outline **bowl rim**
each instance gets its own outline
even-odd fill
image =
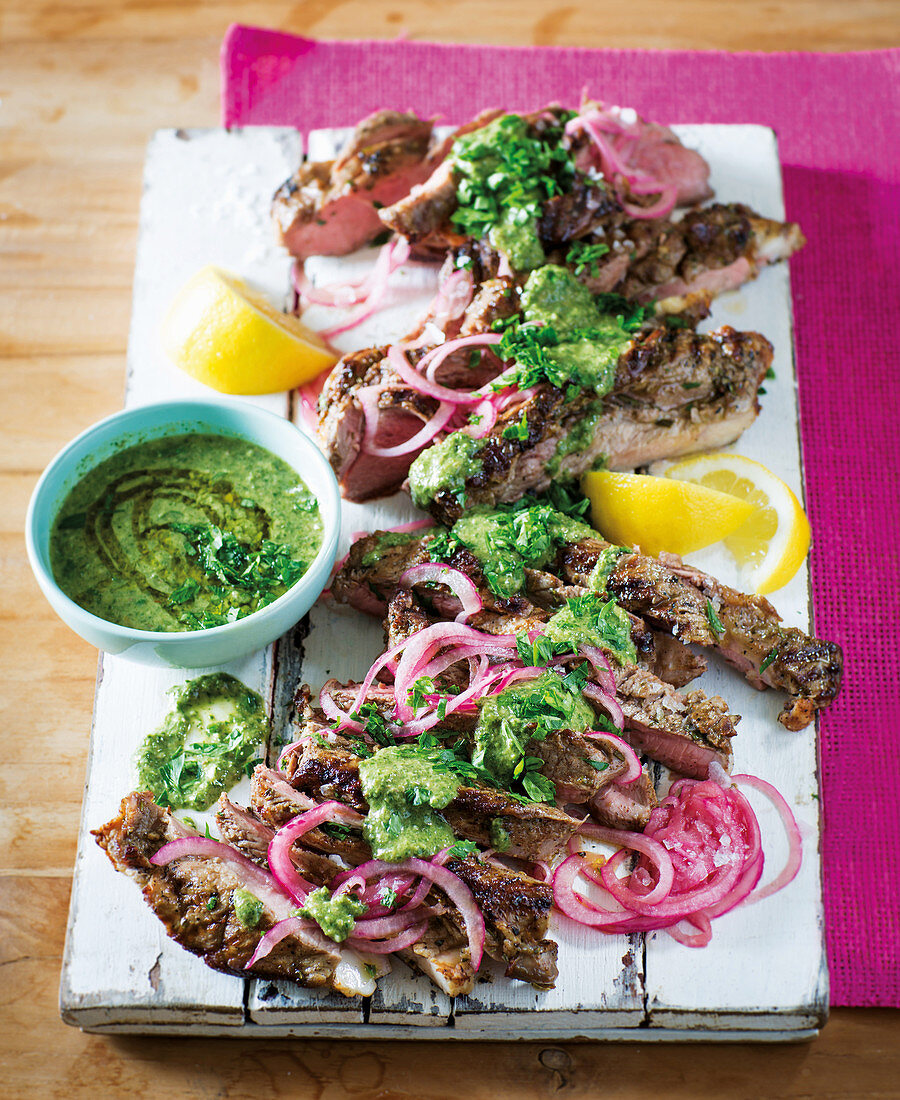
[[[186,398],[145,404],[121,409],[88,426],[59,450],[43,470],[31,494],[25,518],[26,551],[32,571],[46,597],[60,601],[74,619],[81,620],[96,632],[106,632],[110,637],[137,642],[163,642],[172,646],[195,644],[206,638],[222,639],[245,632],[252,621],[253,627],[275,615],[302,592],[306,592],[304,583],[328,556],[333,563],[341,531],[341,498],[336,476],[330,464],[313,440],[289,419],[248,402],[209,398]],[[156,631],[124,626],[98,616],[82,607],[62,590],[50,569],[45,568],[34,531],[38,506],[50,480],[72,461],[72,453],[81,448],[94,434],[101,434],[118,421],[139,420],[141,416],[171,409],[173,423],[188,422],[194,410],[200,418],[205,410],[225,411],[236,415],[278,424],[293,429],[300,446],[306,450],[323,475],[326,488],[323,493],[311,491],[318,501],[324,495],[329,496],[334,519],[329,525],[323,517],[322,543],[306,571],[289,589],[274,601],[233,622],[195,630],[173,631]],[[217,432],[235,435],[259,446],[285,461],[304,482],[293,461],[243,434],[239,428],[229,429],[218,427]],[[151,438],[163,438],[168,434],[189,434],[161,431]],[[122,442],[128,434],[136,434],[140,429],[136,427],[130,432],[122,431]],[[84,467],[83,477],[99,463]]]

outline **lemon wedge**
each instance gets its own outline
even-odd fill
[[[264,296],[248,287],[240,278],[213,266],[206,266],[198,271],[178,292],[163,321],[160,333],[163,349],[182,370],[217,391],[232,394],[260,394],[290,389],[311,380],[334,364],[338,358],[317,334],[308,329],[296,319],[277,310]]]
[[[741,526],[723,536],[723,542],[741,567],[747,586],[757,593],[765,595],[783,586],[794,576],[807,555],[810,544],[810,525],[801,504],[788,485],[762,464],[742,456],[728,453],[715,453],[685,458],[663,469],[666,478],[729,495],[753,506],[753,512]]]
[[[741,528],[756,511],[752,503],[712,487],[664,477],[593,470],[583,477],[582,488],[591,503],[592,522],[606,539],[618,545],[639,546],[644,553],[655,556],[664,551],[684,555],[719,541]]]

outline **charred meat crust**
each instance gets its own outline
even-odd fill
[[[556,477],[581,475],[602,457],[610,468],[632,468],[650,461],[732,441],[754,420],[759,410],[757,392],[771,363],[772,347],[764,337],[754,333],[739,333],[727,326],[705,336],[689,330],[656,329],[639,335],[619,360],[613,390],[599,402],[594,392],[585,390],[569,401],[563,391],[549,385],[540,386],[526,402],[501,415],[478,451],[479,469],[465,481],[461,495],[446,489],[438,490],[428,508],[438,521],[450,525],[469,508],[515,501],[527,492],[545,490]],[[591,415],[597,416],[592,440],[579,451],[558,458],[559,447],[569,434]],[[504,439],[505,428],[523,421],[528,425],[526,439]]]
[[[785,706],[778,719],[788,730],[800,730],[810,723],[817,710],[833,701],[840,689],[843,667],[843,655],[840,647],[835,643],[807,635],[798,629],[782,626],[777,610],[763,597],[742,593],[693,568],[685,566],[677,556],[665,554],[660,558],[674,573],[692,586],[712,603],[724,631],[716,640],[716,647],[725,659],[743,673],[749,682],[760,689],[769,686],[785,692],[793,697]]]
[[[839,645],[780,625],[780,616],[765,598],[741,593],[682,563],[676,555],[662,554],[658,560],[635,553],[620,557],[606,584],[620,605],[681,640],[712,648],[740,671],[756,688],[773,687],[792,695],[778,719],[788,729],[801,730],[814,718],[816,711],[832,702],[840,689],[843,659]],[[598,540],[588,540],[562,549],[557,559],[557,569],[571,584],[586,585],[604,543]],[[720,637],[712,628],[707,613],[708,599],[725,630]]]
[[[263,934],[287,913],[275,915],[266,908],[256,929],[247,929],[236,917],[232,899],[235,890],[242,885],[239,877],[218,860],[198,857],[183,857],[159,868],[150,862],[150,857],[169,841],[185,834],[167,811],[155,805],[150,794],[136,792],[123,799],[118,817],[92,833],[115,867],[139,882],[146,900],[171,937],[214,969],[245,976],[245,967]],[[285,978],[313,987],[328,985],[340,956],[320,936],[305,941],[298,936],[288,936],[270,954],[254,964],[253,973]]]
[[[552,903],[552,888],[518,872],[469,859],[451,859],[446,865],[472,889],[485,918],[487,929],[486,948],[491,955],[507,962],[509,976],[543,985],[552,985],[555,978],[556,944],[545,940]],[[335,746],[322,747],[310,738],[290,754],[285,766],[298,795],[313,794],[320,799],[346,794],[341,800],[364,812],[367,808],[359,783],[356,756]],[[441,893],[442,933],[430,930],[431,941],[403,956],[438,980],[433,972],[435,955],[458,944],[462,919]],[[254,809],[275,829],[297,814],[299,806],[284,793],[275,800],[268,794],[274,780],[283,778],[262,766],[256,772],[252,794]],[[480,814],[492,811],[510,828],[504,805],[473,805],[464,793],[461,812]],[[319,850],[348,856],[340,838],[324,833],[314,841]],[[347,860],[355,865],[372,857],[367,845],[362,842]],[[559,846],[564,844],[578,822],[556,811],[573,825]],[[521,839],[529,825],[534,831],[535,822],[527,822],[517,832]],[[445,813],[457,832],[450,806]],[[483,843],[488,844],[489,826],[484,832]],[[441,972],[440,982],[448,981],[446,972]],[[314,836],[315,830],[305,835],[305,842]],[[319,787],[320,776],[326,781]],[[462,980],[458,973],[453,981]]]

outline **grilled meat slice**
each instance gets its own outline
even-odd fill
[[[507,963],[509,976],[548,985],[554,981],[556,945],[544,939],[553,896],[550,888],[516,872],[471,860],[449,859],[445,865],[473,890],[486,922],[486,951]],[[425,972],[450,995],[471,991],[473,976],[464,947],[466,943],[462,918],[439,891],[438,917],[430,923],[429,932],[421,944],[400,955]],[[292,781],[308,791],[317,790],[317,777],[326,771],[332,777],[343,771],[342,791],[350,791],[355,779],[356,791],[344,800],[364,812],[368,808],[362,796],[355,762],[348,761],[348,754],[337,753],[331,767],[323,758],[329,753],[311,739],[289,755],[286,765]],[[279,774],[258,767],[251,796],[256,810],[275,829],[305,808],[303,794],[295,790],[294,804],[283,788],[291,786],[282,778],[277,782]],[[313,842],[318,850],[349,856],[340,839],[316,829],[303,837],[305,842],[319,831],[323,834]],[[356,865],[372,857],[367,845],[362,843],[348,860]],[[321,798],[334,797],[335,790],[322,790]],[[444,811],[452,825],[451,813]],[[468,800],[463,803],[472,811]]]
[[[435,412],[437,403],[407,387],[390,367],[386,359],[387,347],[377,347],[351,353],[343,357],[328,376],[319,399],[319,440],[338,478],[345,498],[360,501],[397,491],[406,476],[411,459],[410,454],[389,458],[371,456],[362,450],[366,421],[358,391],[372,387],[391,386],[378,392],[376,399],[380,412],[377,438],[373,441],[380,447],[392,446],[411,438]]]
[[[764,218],[742,204],[714,204],[688,213],[681,221],[653,220],[627,224],[614,232],[612,257],[615,261],[624,253],[630,257],[623,277],[610,288],[630,300],[641,302],[675,299],[684,300],[701,292],[714,296],[742,285],[755,277],[769,264],[786,259],[803,246],[805,239],[796,223],[783,223]]]
[[[379,215],[382,225],[406,238],[419,254],[430,250],[440,254],[454,243],[460,243],[463,238],[451,228],[449,219],[456,207],[457,178],[450,160],[444,160],[425,180],[405,197],[379,211]]]
[[[260,897],[261,891],[255,883],[249,890],[264,904],[263,913],[256,928],[246,928],[235,915],[234,892],[247,885],[238,873],[215,858],[186,856],[157,868],[150,859],[167,842],[185,835],[185,828],[166,810],[154,804],[149,793],[135,792],[123,798],[119,816],[92,833],[115,867],[137,881],[149,905],[164,924],[169,935],[212,968],[247,977],[246,967],[263,934],[279,921],[293,915],[294,903],[274,889]],[[374,992],[374,981],[364,973],[362,960],[352,951],[343,950],[315,929],[302,929],[284,938],[270,954],[254,963],[252,974],[292,980],[306,986],[335,988],[349,996]]]
[[[552,806],[536,803],[520,804],[503,792],[487,788],[460,786],[455,799],[441,812],[458,836],[488,847],[492,845],[491,835],[501,826],[509,836],[509,846],[505,854],[529,861],[552,859],[565,845],[578,826],[578,820]],[[324,747],[310,738],[288,753],[284,761],[285,774],[294,790],[318,800],[335,797],[363,813],[368,810],[358,777],[358,758],[350,752],[330,745]],[[311,840],[310,844],[318,848],[321,842]],[[266,770],[259,766],[256,775]]]
[[[417,451],[392,458],[372,455],[362,448],[366,421],[363,402],[371,386],[378,409],[377,435],[371,442],[384,448],[410,440],[438,409],[438,402],[408,387],[386,358],[388,347],[373,347],[345,355],[331,371],[320,395],[318,434],[320,444],[336,473],[345,499],[362,501],[399,490]],[[460,318],[440,323],[447,339],[490,331],[494,321],[516,313],[516,299],[511,296],[511,279],[489,279],[480,285]],[[486,350],[477,366],[472,366],[467,349],[445,358],[436,376],[441,385],[476,388],[501,371],[503,365]],[[431,349],[424,345],[410,355],[414,361]],[[418,338],[432,317],[425,317],[413,335]]]
[[[654,786],[645,768],[640,776],[631,784],[613,784],[602,789],[589,804],[590,813],[598,823],[610,828],[634,831],[643,831],[649,821],[651,812],[658,804]]]
[[[637,336],[630,348],[620,357],[613,390],[601,400],[587,389],[568,402],[563,391],[547,384],[538,387],[529,400],[501,415],[473,455],[473,473],[460,486],[423,484],[418,476],[425,458],[411,468],[410,481],[416,502],[428,508],[439,522],[451,524],[467,509],[518,500],[527,492],[545,490],[556,477],[582,474],[602,455],[611,468],[623,469],[733,441],[751,424],[759,410],[757,391],[771,363],[772,347],[761,335],[725,328],[706,335],[683,329],[659,329]],[[566,440],[575,432],[583,434],[585,420],[594,427],[589,443],[567,454]],[[503,438],[506,428],[525,420],[528,435],[524,440]]]
[[[708,666],[706,659],[695,653],[675,637],[658,631],[652,631],[652,648],[647,663],[649,670],[662,680],[676,688],[681,688],[704,673]]]
[[[685,565],[676,555],[663,554],[659,559],[677,576],[688,582],[712,603],[725,632],[714,640],[717,651],[758,689],[768,686],[788,693],[791,697],[777,719],[789,730],[798,730],[807,726],[815,716],[816,711],[832,702],[837,695],[842,679],[843,657],[839,645],[806,634],[796,628],[783,627],[777,611],[764,597],[744,594],[721,583],[711,576]]]
[[[707,778],[709,765],[714,759],[728,772],[732,764],[731,741],[739,717],[729,714],[726,702],[718,696],[708,697],[699,689],[683,695],[645,670],[633,667],[616,671],[616,694],[625,715],[625,728],[622,735],[636,750],[667,766],[680,774],[699,779]]]
[[[809,724],[818,709],[828,705],[839,692],[842,673],[842,653],[838,645],[780,625],[780,617],[767,599],[742,593],[683,563],[676,555],[662,554],[658,560],[635,553],[621,555],[607,581],[607,589],[623,607],[684,642],[692,642],[714,649],[758,688],[773,687],[792,695],[778,719],[787,729],[798,730]],[[560,550],[555,567],[568,583],[590,587],[590,575],[605,544],[598,540],[585,540]],[[706,611],[708,599],[724,628],[721,638],[713,629]]]
[[[654,628],[671,634],[683,642],[712,646],[716,640],[706,613],[706,603],[701,593],[658,560],[635,552],[620,555],[606,582],[607,591],[622,607],[645,618]],[[591,575],[601,554],[609,545],[598,538],[585,540],[562,547],[557,556],[555,568],[568,583],[590,589]]]
[[[263,822],[276,829],[294,817],[314,807],[318,802],[306,794],[293,788],[281,772],[258,764],[252,777],[251,792],[251,803],[254,811]],[[317,851],[337,854],[350,863],[359,863],[368,858],[368,848],[359,834],[349,830],[342,830],[340,834],[333,837],[321,827],[304,834],[304,844]],[[323,794],[320,801],[332,796]]]
[[[378,214],[379,207],[393,204],[429,175],[433,166],[427,159],[434,124],[411,115],[382,110],[359,123],[339,158],[330,162],[305,162],[278,190],[273,198],[272,213],[278,239],[292,254],[302,260],[311,255],[344,255],[370,242],[382,229]]]
[[[268,846],[276,832],[258,819],[251,811],[243,809],[230,802],[226,795],[221,795],[216,808],[216,823],[225,841],[268,871]],[[341,869],[339,865],[325,856],[296,844],[292,850],[294,862],[303,877],[319,886],[328,886]]]
[[[516,978],[544,988],[552,987],[557,977],[557,944],[546,937],[553,903],[552,887],[525,874],[494,863],[469,858],[465,860],[450,859],[445,866],[461,878],[472,892],[485,919],[486,929],[485,949],[490,956],[507,962],[506,976]]]
[[[546,251],[568,245],[573,241],[594,234],[602,241],[624,218],[621,205],[612,190],[603,181],[593,180],[585,175],[577,175],[569,191],[552,197],[544,203],[538,222],[538,234]]]

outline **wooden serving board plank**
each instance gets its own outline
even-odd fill
[[[700,684],[722,693],[744,717],[736,743],[736,770],[752,771],[777,784],[804,823],[808,851],[801,876],[784,893],[720,919],[712,944],[702,952],[681,947],[664,935],[604,938],[560,918],[553,932],[560,943],[560,978],[555,990],[541,992],[506,978],[490,963],[472,995],[452,1001],[400,962],[365,1003],[284,984],[215,974],[167,938],[131,881],[115,873],[88,833],[114,815],[120,799],[134,784],[131,759],[141,739],[167,711],[166,689],[197,673],[158,672],[104,655],[99,676],[86,795],[61,988],[63,1019],[93,1031],[174,1033],[370,1037],[516,1038],[530,1033],[545,1038],[798,1038],[811,1035],[824,1017],[826,989],[822,936],[814,730],[790,735],[773,721],[782,701],[774,694],[757,694],[733,673],[713,667]],[[295,131],[262,128],[239,131],[160,131],[148,150],[129,351],[127,405],[209,392],[167,363],[155,337],[159,321],[176,290],[199,266],[212,262],[243,275],[280,302],[289,288],[289,259],[273,243],[267,215],[269,196],[299,160],[300,142]],[[321,601],[293,634],[230,670],[263,693],[271,708],[274,732],[267,759],[276,761],[295,686],[301,677],[316,690],[326,678],[359,679],[382,646],[380,623]],[[734,449],[764,461],[798,490],[802,488],[792,361],[788,270],[783,266],[716,304],[711,324],[758,329],[776,345],[776,379],[767,383],[763,414]],[[713,184],[721,201],[746,201],[765,215],[782,216],[780,174],[773,135],[759,126],[678,127],[684,141],[703,150],[713,168]],[[429,265],[411,264],[395,274],[385,310],[335,341],[344,350],[394,340],[408,331],[436,290],[436,271]],[[341,556],[355,533],[419,518],[407,498],[401,495],[365,506],[344,503]],[[316,281],[344,280],[366,273],[375,251],[366,250],[352,257],[311,261],[307,268]],[[777,604],[790,626],[810,623],[806,570],[777,595]],[[317,160],[334,155],[347,131],[311,134],[309,152]],[[252,399],[304,426],[299,405],[284,394]],[[332,311],[308,311],[311,325],[333,323]],[[765,834],[778,838],[777,822],[760,807]],[[234,792],[235,801],[247,800],[245,781]],[[730,564],[713,562],[726,581]]]

